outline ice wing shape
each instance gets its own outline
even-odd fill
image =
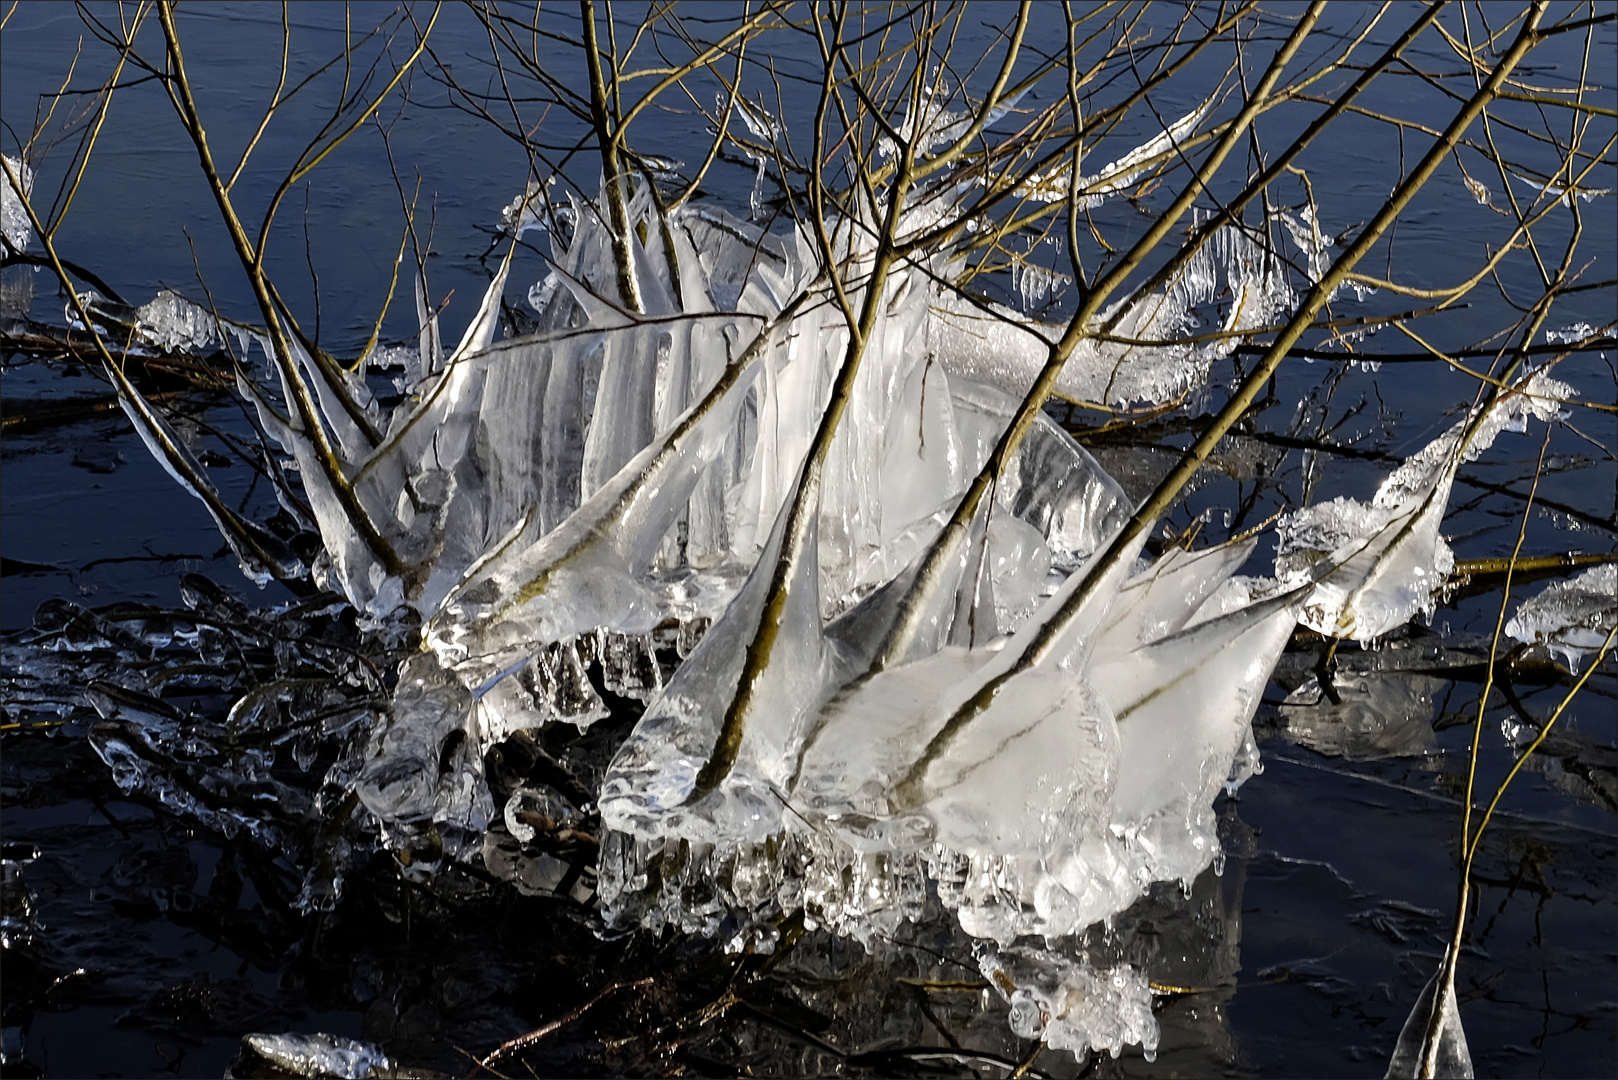
[[[1228,227],[1216,231],[1165,286],[1120,300],[1095,318],[1095,329],[1110,325],[1109,340],[1085,338],[1074,350],[1057,381],[1054,392],[1065,399],[1119,406],[1170,401],[1203,383],[1210,364],[1236,347],[1240,332],[1267,325],[1292,306],[1295,297],[1278,260],[1244,230]],[[1039,324],[1012,309],[986,301],[974,303],[944,289],[934,300],[933,334],[941,361],[950,372],[1021,398],[1047,361],[1049,344],[1062,328]],[[1220,327],[1229,334],[1201,345],[1175,342],[1197,323],[1197,310],[1224,296],[1231,301]]]
[[[1343,497],[1311,507],[1285,520],[1281,527],[1281,553],[1277,560],[1277,578],[1288,585],[1308,580],[1310,572],[1298,569],[1300,553],[1327,550],[1330,557],[1310,564],[1320,576],[1299,621],[1322,634],[1362,641],[1370,641],[1433,607],[1433,596],[1453,566],[1453,556],[1439,534],[1453,475],[1447,471],[1431,477],[1431,484],[1405,504],[1396,508],[1371,506]]]
[[[1257,544],[1256,538],[1231,542],[1195,552],[1175,547],[1154,562],[1144,573],[1126,581],[1103,623],[1093,662],[1100,664],[1182,630],[1212,594],[1221,587],[1250,556]]]
[[[1149,162],[1173,148],[1189,134],[1213,108],[1214,99],[1210,98],[1195,110],[1172,123],[1160,134],[1104,167],[1096,176],[1084,178],[1082,185],[1090,192],[1085,205],[1092,206],[1099,202],[1098,196],[1118,191],[1132,183],[1141,173]]]
[[[795,566],[783,609],[773,614],[768,611],[776,569],[788,528],[791,503],[779,516],[763,554],[734,600],[701,640],[613,758],[598,801],[605,825],[647,839],[675,835],[711,843],[759,841],[780,830],[780,804],[771,791],[783,787],[795,755],[798,728],[827,692],[825,644],[819,613],[818,563],[812,537]],[[699,781],[735,709],[749,644],[769,617],[781,646],[756,676],[747,699],[740,746],[735,751],[735,763],[716,789],[698,790]]]
[[[280,538],[231,509],[220,497],[200,463],[162,415],[152,408],[120,369],[108,367],[121,406],[152,455],[172,478],[203,503],[237,558],[244,573],[261,586],[275,578],[294,579],[303,573],[302,563]]]
[[[490,677],[530,658],[539,646],[602,628],[628,633],[647,633],[661,621],[662,611],[644,580],[663,538],[723,442],[756,369],[751,362],[770,345],[774,331],[767,327],[698,404],[627,462],[560,524],[548,529],[535,502],[517,525],[467,572],[428,625],[428,642],[446,661],[460,665],[475,659]]]
[[[1028,850],[1038,845],[1045,827],[1035,823],[1043,811],[1065,819],[1081,811],[1080,775],[1099,777],[1108,772],[1109,741],[1092,692],[1079,674],[1091,640],[1126,569],[1121,564],[1096,583],[1045,661],[1023,670],[1014,668],[1024,645],[1055,616],[1086,575],[1076,572],[1002,647],[971,650],[944,649],[932,657],[877,673],[831,704],[804,752],[792,798],[824,817],[910,818],[918,811],[930,819],[940,841],[969,851],[993,848],[990,836],[1013,840],[1013,850]],[[985,691],[990,701],[967,721],[945,732],[945,723]],[[1029,796],[1026,801],[1007,800],[998,783],[1010,779]]]
[[[1530,417],[1550,421],[1559,416],[1560,402],[1574,396],[1572,388],[1536,372],[1507,390],[1486,411],[1457,424],[1398,467],[1383,481],[1370,503],[1342,496],[1283,517],[1280,523],[1275,577],[1286,587],[1314,579],[1316,591],[1302,611],[1301,623],[1321,633],[1361,641],[1370,641],[1416,616],[1432,612],[1436,594],[1453,568],[1453,554],[1439,532],[1459,464],[1480,455],[1502,431],[1525,431]]]
[[[1244,740],[1268,679],[1290,636],[1306,589],[1268,599],[1150,642],[1130,652],[1094,661],[1092,680],[1118,722],[1120,757],[1110,823],[1140,867],[1136,880],[1193,880],[1218,852],[1211,807]]]

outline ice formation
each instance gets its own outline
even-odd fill
[[[1584,654],[1599,650],[1608,642],[1618,621],[1618,564],[1608,563],[1584,571],[1568,580],[1553,583],[1522,604],[1505,628],[1509,635],[1526,644],[1537,644],[1563,656],[1570,665],[1576,665]]]
[[[1442,974],[1442,969],[1425,987],[1399,1035],[1386,1075],[1391,1080],[1428,1076],[1469,1080],[1474,1076],[1474,1069],[1459,1012],[1453,981],[1445,981],[1436,1044],[1431,1055],[1431,1071],[1427,1071],[1423,1056],[1426,1049],[1426,1036]]]
[[[1097,324],[1109,328],[1107,337],[1081,340],[1056,383],[1055,394],[1070,400],[1121,406],[1171,401],[1203,384],[1211,364],[1234,350],[1242,332],[1272,324],[1293,306],[1296,297],[1278,260],[1246,230],[1231,225],[1220,229],[1164,287],[1117,301],[1098,316]],[[1038,323],[1003,305],[971,301],[947,291],[935,299],[934,329],[941,361],[951,373],[1020,397],[1046,362],[1050,342],[1060,335],[1061,328]],[[1220,298],[1227,309],[1218,328],[1224,335],[1198,345],[1179,340],[1201,323],[1197,310]],[[1050,285],[1032,265],[1019,272],[1026,299],[1043,299],[1039,289],[1027,291],[1030,273],[1048,294]]]
[[[1151,1008],[1151,991],[1145,976],[1129,964],[1102,971],[1042,949],[984,950],[979,968],[1010,1007],[1009,1025],[1020,1038],[1043,1041],[1048,1046],[1081,1054],[1088,1050],[1106,1050],[1116,1059],[1125,1045],[1140,1044],[1149,1062],[1155,1055],[1160,1030]]]
[[[20,252],[26,251],[33,238],[33,233],[23,201],[12,186],[10,175],[0,176],[0,232],[9,246]],[[0,268],[0,319],[8,320],[26,317],[34,296],[34,267],[19,265]],[[7,155],[4,165],[20,184],[25,197],[32,193],[34,175],[31,167]]]
[[[219,343],[222,337],[218,322],[207,310],[168,290],[163,290],[150,302],[137,310],[136,331],[145,339],[164,351],[200,352]]]
[[[533,822],[564,823],[582,804],[553,792],[517,789],[497,804],[483,778],[485,752],[515,732],[560,720],[585,728],[608,713],[590,678],[646,707],[594,794],[603,824],[598,895],[609,923],[733,935],[730,945],[768,951],[784,914],[870,941],[923,912],[931,889],[968,934],[1000,945],[985,961],[1024,1030],[1074,1050],[1156,1038],[1139,972],[1056,965],[1014,975],[1017,938],[1074,934],[1121,911],[1158,881],[1190,881],[1219,857],[1211,803],[1255,769],[1251,717],[1295,621],[1364,641],[1422,611],[1448,566],[1438,528],[1457,461],[1531,415],[1548,418],[1569,390],[1540,376],[1407,462],[1367,504],[1339,499],[1286,520],[1275,582],[1234,579],[1255,542],[1100,560],[1134,511],[1119,485],[1048,416],[1037,416],[981,500],[965,502],[1048,353],[1053,328],[938,285],[955,267],[948,250],[892,268],[862,351],[829,296],[818,246],[803,229],[775,234],[701,204],[663,213],[639,183],[592,200],[536,185],[505,210],[507,233],[545,232],[553,269],[528,295],[540,329],[495,343],[509,256],[458,345],[445,350],[419,278],[416,347],[371,357],[402,371],[403,402],[388,410],[359,375],[281,334],[274,387],[237,379],[264,430],[293,458],[324,549],[311,574],[347,598],[371,627],[420,628],[422,648],[403,662],[391,705],[342,779],[413,873],[447,858],[497,858],[484,833],[498,820],[520,841]],[[1201,384],[1212,361],[1293,306],[1293,286],[1254,233],[1226,226],[1161,285],[1116,302],[1069,360],[1056,389],[1075,400],[1168,402]],[[208,507],[253,574],[300,574],[267,533],[232,515],[164,419],[121,381],[124,406],[157,458]],[[160,295],[141,320],[166,347],[200,347],[221,333],[193,307]],[[1118,191],[1201,120],[1201,110],[1085,182],[1093,199]],[[868,222],[828,222],[837,272],[856,284],[875,254]],[[956,213],[947,188],[920,193],[899,223],[902,235]],[[1218,301],[1221,335],[1202,345],[1178,342]],[[103,755],[114,765],[136,751],[109,726]],[[672,640],[683,660],[665,684],[657,650]],[[827,406],[847,370],[846,411],[833,429]],[[621,198],[629,235],[609,230],[610,198]],[[762,139],[774,121],[742,108],[743,120]],[[935,143],[962,121],[941,112]],[[142,706],[107,699],[107,716]],[[530,887],[555,887],[541,866]]]
[[[1299,621],[1322,634],[1368,642],[1417,616],[1429,616],[1436,605],[1436,595],[1454,564],[1453,554],[1439,532],[1457,467],[1487,450],[1502,431],[1525,432],[1530,417],[1549,422],[1559,417],[1562,403],[1576,395],[1573,388],[1537,372],[1507,390],[1487,408],[1478,408],[1387,476],[1369,503],[1343,496],[1288,514],[1279,521],[1276,578],[1285,586],[1315,585]]]

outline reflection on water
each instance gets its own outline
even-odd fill
[[[1282,721],[1279,735],[1324,755],[1358,761],[1427,754],[1437,744],[1432,724],[1435,696],[1449,686],[1448,681],[1423,673],[1453,662],[1434,639],[1391,641],[1374,650],[1344,649],[1332,658],[1332,671],[1323,676],[1312,669],[1300,671],[1294,662],[1286,672],[1277,671],[1277,681],[1283,685],[1297,681],[1277,710]]]

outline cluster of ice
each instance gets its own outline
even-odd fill
[[[290,1032],[281,1034],[254,1033],[242,1037],[242,1056],[227,1075],[234,1075],[234,1067],[246,1067],[246,1075],[259,1075],[259,1069],[267,1065],[278,1074],[311,1078],[338,1078],[342,1080],[366,1080],[392,1074],[393,1068],[389,1058],[374,1044],[331,1034]]]
[[[1190,881],[1219,858],[1212,800],[1255,770],[1250,719],[1296,620],[1363,640],[1420,611],[1447,567],[1438,528],[1463,437],[1459,427],[1393,474],[1370,505],[1341,500],[1295,514],[1284,527],[1277,583],[1234,580],[1255,540],[1137,560],[1138,550],[1107,553],[1134,510],[1115,480],[1043,413],[994,473],[987,465],[1049,350],[1051,328],[937,285],[953,268],[949,251],[892,268],[861,349],[829,293],[817,245],[803,229],[775,234],[703,205],[661,212],[643,185],[586,199],[536,186],[505,211],[508,233],[546,232],[554,269],[529,294],[540,330],[495,343],[509,256],[457,347],[444,350],[418,279],[418,348],[386,359],[405,368],[404,400],[388,409],[360,377],[287,340],[276,393],[240,378],[262,426],[294,460],[325,549],[313,571],[377,626],[420,625],[423,648],[402,664],[390,714],[374,726],[351,787],[390,845],[420,867],[442,857],[477,858],[490,827],[566,822],[579,804],[523,788],[496,805],[483,776],[485,752],[514,732],[561,720],[585,727],[607,714],[588,669],[613,693],[647,703],[595,794],[603,825],[598,892],[608,921],[712,934],[737,926],[733,946],[767,950],[783,914],[869,941],[922,912],[931,889],[970,935],[995,941],[1017,1023],[1058,1046],[1117,1046],[1154,1037],[1139,974],[1071,966],[1009,976],[1016,938],[1074,934],[1124,909],[1156,881]],[[1066,365],[1057,390],[1078,400],[1162,402],[1192,390],[1244,332],[1273,322],[1295,302],[1281,262],[1246,230],[1224,227],[1162,284],[1116,303]],[[836,269],[861,307],[875,250],[869,221],[828,221]],[[182,444],[127,386],[126,408],[159,459],[206,501]],[[1468,453],[1568,391],[1541,378],[1480,419]],[[1121,188],[1201,120],[1201,110],[1087,182],[1092,198]],[[959,212],[947,183],[907,203],[902,235]],[[1177,341],[1218,301],[1224,335],[1201,345]],[[683,660],[665,683],[659,644],[673,644]],[[201,334],[177,308],[152,325]],[[620,197],[628,233],[608,228]],[[741,109],[760,139],[769,124]]]
[[[165,352],[201,352],[219,344],[222,339],[218,322],[212,314],[200,306],[168,290],[163,290],[150,302],[137,310],[136,328],[141,337]]]
[[[1553,583],[1522,604],[1504,630],[1519,642],[1541,645],[1565,658],[1570,665],[1576,665],[1585,654],[1599,650],[1608,642],[1618,621],[1618,564],[1608,563],[1584,571],[1570,579]]]

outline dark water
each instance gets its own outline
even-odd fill
[[[538,1071],[851,1071],[894,1074],[924,1067],[906,1048],[959,1046],[1014,1063],[1028,1053],[1006,1030],[1004,1005],[980,992],[920,990],[907,981],[976,979],[968,944],[939,923],[872,953],[810,933],[777,967],[750,973],[744,1004],[692,1035],[665,1026],[723,993],[734,968],[701,943],[601,938],[585,906],[470,880],[424,891],[375,866],[332,916],[296,917],[274,861],[120,791],[85,741],[83,717],[51,732],[6,728],[1,793],[6,864],[3,1017],[7,1075],[222,1075],[247,1031],[323,1031],[379,1041],[397,1062],[461,1074],[468,1059],[571,1009],[614,980],[655,976],[655,992],[623,991],[560,1032],[530,1061]],[[1095,1075],[1381,1075],[1397,1032],[1442,952],[1455,902],[1460,799],[1479,684],[1463,667],[1485,654],[1500,594],[1464,596],[1378,652],[1345,651],[1339,678],[1414,695],[1413,724],[1355,734],[1281,702],[1314,663],[1307,642],[1286,657],[1259,716],[1265,770],[1219,807],[1227,861],[1186,894],[1167,887],[1118,920],[1115,939],[1090,943],[1143,961],[1154,980],[1201,991],[1164,999],[1159,1058],[1094,1062]],[[1618,1053],[1618,851],[1614,831],[1618,683],[1608,666],[1559,721],[1560,733],[1512,787],[1479,857],[1475,921],[1456,987],[1478,1075],[1610,1076]],[[243,581],[206,515],[155,465],[121,416],[6,430],[0,498],[6,564],[0,622],[9,633],[30,626],[41,603],[181,605],[181,575],[202,574],[257,606],[291,599]],[[148,84],[122,91],[59,245],[138,305],[162,284],[197,293],[192,247],[220,309],[249,319],[253,312],[187,144],[163,96]],[[1390,364],[1377,371],[1295,361],[1284,367],[1257,437],[1232,438],[1218,473],[1181,513],[1240,508],[1257,491],[1250,525],[1286,499],[1365,496],[1390,466],[1372,455],[1308,457],[1261,436],[1326,432],[1367,452],[1405,455],[1446,426],[1474,387],[1439,364]],[[308,326],[314,323],[309,262],[319,271],[321,339],[340,354],[356,351],[369,334],[398,243],[399,197],[378,139],[369,136],[337,152],[308,191],[308,251],[301,190],[270,247],[269,266]],[[418,174],[435,215],[431,282],[453,339],[484,289],[491,227],[528,175],[524,153],[465,114],[445,109],[443,88],[415,78],[410,110],[383,110],[407,192]],[[1617,431],[1610,414],[1585,413],[1553,434],[1524,553],[1613,551]],[[207,118],[221,147],[239,147],[274,85],[280,32],[276,8],[210,4],[181,18]],[[1508,436],[1462,474],[1445,528],[1460,558],[1509,554],[1539,440]],[[58,84],[84,29],[71,7],[29,4],[14,12],[0,42],[6,153],[31,126],[36,95]],[[1369,123],[1320,148],[1309,167],[1332,229],[1360,221],[1385,193],[1396,149]],[[1494,221],[1444,174],[1400,224],[1398,264],[1414,285],[1454,278],[1457,239]],[[88,372],[6,357],[1,387],[7,416],[106,391]],[[256,208],[328,101],[312,94],[272,125],[238,198]],[[1150,445],[1093,445],[1126,487],[1151,484],[1180,437],[1164,428]],[[1423,329],[1441,348],[1469,345],[1508,321],[1502,304],[1482,301]],[[486,42],[467,13],[450,8],[436,31],[438,58],[468,79]],[[342,9],[310,5],[291,8],[306,71],[340,41]],[[1611,279],[1616,242],[1610,197],[1584,213],[1590,280]],[[1575,353],[1556,373],[1594,401],[1615,400],[1611,354]],[[644,150],[688,159],[701,122],[688,114],[649,124]],[[1482,775],[1489,788],[1514,758],[1499,730],[1513,709],[1497,702],[1485,717]],[[174,403],[202,423],[241,432],[240,414],[228,400],[194,393]],[[1611,290],[1568,296],[1554,324],[1611,321]],[[213,470],[221,489],[257,512],[273,502],[242,468]],[[1594,79],[1612,105],[1614,31],[1598,28]],[[1544,717],[1566,686],[1518,685],[1524,709]],[[743,167],[720,182],[721,195],[744,206],[752,174]],[[1570,48],[1531,72],[1542,82],[1569,77]],[[405,338],[415,317],[403,301],[390,314],[383,337]],[[106,71],[107,50],[87,40],[82,82]],[[61,303],[41,277],[33,317],[49,321]],[[1502,271],[1507,292],[1536,287],[1520,259]],[[539,275],[538,258],[512,272],[514,299]],[[1300,120],[1278,115],[1264,136],[1279,146]],[[1037,1068],[1071,1073],[1079,1063],[1048,1051]],[[929,1066],[950,1074],[991,1066],[963,1058]],[[661,1051],[632,1035],[656,1028],[676,1045]],[[63,151],[35,166],[53,182],[65,167]],[[197,708],[224,711],[229,698],[197,692]],[[591,736],[604,741],[628,729],[621,718]],[[1379,296],[1365,310],[1418,306]],[[822,1043],[867,1055],[843,1063]],[[356,7],[356,27],[385,13]],[[1407,88],[1380,90],[1391,109]]]

